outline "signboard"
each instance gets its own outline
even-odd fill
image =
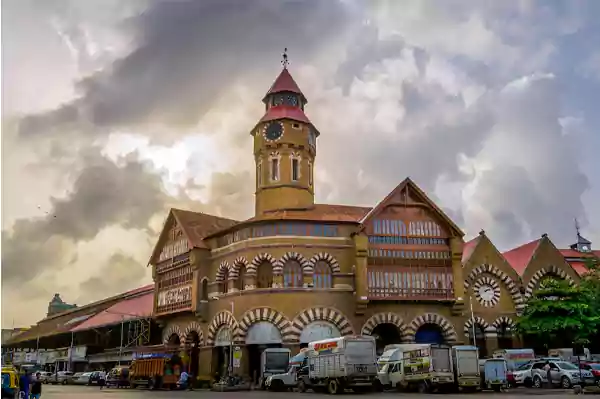
[[[17,365],[25,363],[26,353],[24,352],[14,352],[13,355],[13,364]]]
[[[86,361],[87,347],[85,346],[75,346],[69,349],[69,357],[71,361],[77,362]]]
[[[236,347],[233,354],[233,367],[235,368],[239,368],[241,364],[242,354],[241,348],[240,347]]]
[[[27,352],[25,355],[25,363],[37,363],[37,352]]]
[[[162,291],[158,293],[158,301],[157,303],[158,307],[175,304],[191,301],[192,297],[192,285],[187,285],[185,286],[179,287]]]
[[[336,348],[338,347],[338,341],[329,341],[331,342],[318,343],[314,345],[314,350],[320,352],[331,351]]]

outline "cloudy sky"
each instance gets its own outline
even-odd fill
[[[579,219],[584,235],[600,246],[600,46],[600,1],[328,0],[206,0],[200,1],[36,0],[4,0],[2,8],[2,327],[28,325],[42,317],[53,294],[59,291],[66,301],[82,304],[151,282],[146,262],[170,205],[236,218],[251,217],[253,210],[253,163],[250,130],[263,112],[260,100],[280,70],[282,48],[289,48],[291,72],[310,101],[306,112],[320,130],[316,177],[318,202],[373,205],[408,175],[433,197],[465,231],[468,239],[483,228],[502,251],[547,233],[561,247],[574,241],[573,218]]]

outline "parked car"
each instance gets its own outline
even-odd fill
[[[595,379],[595,382],[598,387],[600,387],[600,363],[584,362],[581,363],[581,368],[584,370],[590,371],[593,375]]]
[[[69,371],[58,371],[60,372],[52,373],[52,374],[49,380],[50,384],[59,384],[66,385],[72,382],[72,379],[74,375],[74,373]]]
[[[102,371],[95,371],[91,373],[89,384],[92,385],[98,385],[101,379],[102,380],[106,380],[106,373]]]
[[[41,382],[46,384],[49,383],[53,376],[53,374],[52,372],[42,371],[40,373],[40,380]]]
[[[522,385],[527,387],[531,387],[533,385],[532,368],[535,363],[532,362],[521,365],[511,372],[512,376],[511,381],[513,385],[518,386]]]
[[[567,389],[577,384],[592,385],[596,384],[595,378],[591,372],[587,370],[581,370],[573,363],[562,361],[551,361],[549,364],[551,368],[552,385],[560,385],[560,387]],[[547,382],[547,373],[544,369],[546,361],[535,362],[532,367],[532,378],[533,386],[537,388],[543,387]],[[583,380],[580,380],[580,374]]]
[[[73,376],[72,383],[78,385],[89,385],[90,383],[90,378],[92,374],[92,372],[87,372],[83,373],[77,373]]]

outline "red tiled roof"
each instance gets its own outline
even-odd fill
[[[584,262],[580,261],[568,261],[572,268],[577,272],[579,276],[581,276],[585,274],[589,271]]]
[[[258,123],[268,122],[273,120],[288,119],[308,124],[312,124],[301,108],[295,107],[294,106],[278,105],[269,108],[261,119]]]
[[[476,247],[479,242],[481,235],[480,235],[465,243],[463,247],[462,262],[464,264],[466,263],[472,254]]]
[[[266,94],[265,98],[271,94],[282,92],[292,92],[304,96],[302,92],[293,78],[289,72],[287,68],[284,68],[274,82]]]
[[[231,227],[239,223],[238,221],[198,212],[189,211],[173,208],[171,211],[182,229],[183,229],[192,246],[198,248],[208,248],[204,240],[204,238],[217,231]]]
[[[154,292],[152,291],[147,293],[131,298],[121,300],[115,304],[83,322],[70,330],[72,332],[87,330],[120,323],[124,320],[127,320],[151,317],[153,312],[154,296]]]
[[[600,251],[592,251],[592,253],[583,253],[576,250],[570,249],[559,249],[560,253],[562,254],[565,259],[580,276],[587,273],[589,271],[585,264],[585,259],[592,256],[596,256],[600,257]]]
[[[520,276],[522,276],[534,253],[541,239],[538,239],[503,253],[503,255],[507,261]]]

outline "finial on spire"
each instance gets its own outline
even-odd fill
[[[282,63],[284,69],[287,69],[287,67],[289,64],[287,52],[287,48],[288,47],[284,48],[284,51],[282,55],[282,59],[281,63]]]
[[[574,221],[575,225],[576,233],[579,238],[580,235],[580,228],[577,218],[575,218]]]

